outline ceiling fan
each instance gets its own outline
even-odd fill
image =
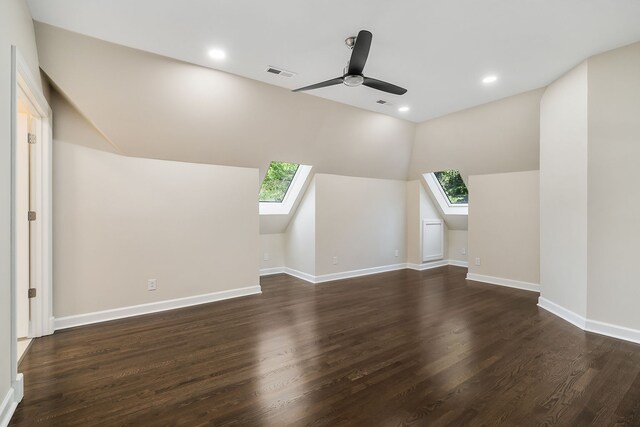
[[[351,58],[344,70],[343,76],[332,79],[319,83],[293,90],[295,92],[310,90],[341,84],[351,87],[363,85],[375,89],[397,95],[403,95],[408,91],[401,87],[376,79],[363,76],[363,70],[367,60],[372,40],[372,33],[366,30],[361,30],[356,37],[350,37],[345,40],[346,45],[352,50]]]

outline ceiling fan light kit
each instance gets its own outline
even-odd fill
[[[343,76],[328,80],[323,82],[293,90],[293,92],[304,91],[342,84],[349,87],[355,87],[363,85],[371,88],[396,95],[403,95],[408,91],[404,88],[376,79],[363,76],[363,72],[369,53],[372,40],[372,33],[366,30],[361,30],[356,37],[350,37],[345,40],[345,43],[352,51],[351,57],[344,72]]]

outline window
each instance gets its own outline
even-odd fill
[[[271,162],[261,187],[259,195],[259,201],[269,203],[282,203],[298,170],[300,165],[295,163],[279,162]]]
[[[464,205],[468,204],[468,190],[458,170],[445,170],[447,171],[433,172],[442,190],[447,198],[450,205]]]
[[[260,215],[289,215],[303,188],[308,179],[312,168],[311,166],[287,162],[281,162],[273,161],[270,165],[267,171],[259,192],[259,211]]]
[[[468,190],[458,170],[446,170],[437,172],[423,174],[424,182],[437,204],[440,210],[443,215],[468,215]]]

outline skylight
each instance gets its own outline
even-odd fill
[[[468,215],[468,190],[458,170],[445,170],[442,171],[423,174],[424,182],[437,204],[440,210],[443,215]]]
[[[259,202],[274,203],[282,203],[288,191],[300,165],[295,163],[281,162],[275,162],[275,161],[270,164],[260,190],[259,197]]]
[[[468,190],[458,170],[444,170],[446,171],[433,172],[441,189],[447,198],[449,205],[468,205]]]
[[[271,162],[261,186],[259,194],[259,211],[260,215],[288,215],[299,197],[303,188],[309,177],[312,167],[308,165],[286,162],[273,161]]]

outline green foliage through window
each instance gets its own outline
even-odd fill
[[[458,170],[445,170],[447,171],[433,172],[448,199],[450,204],[468,204],[468,190]]]
[[[260,190],[259,197],[259,202],[270,202],[281,203],[283,200],[298,169],[299,165],[295,163],[279,162],[271,162]]]

